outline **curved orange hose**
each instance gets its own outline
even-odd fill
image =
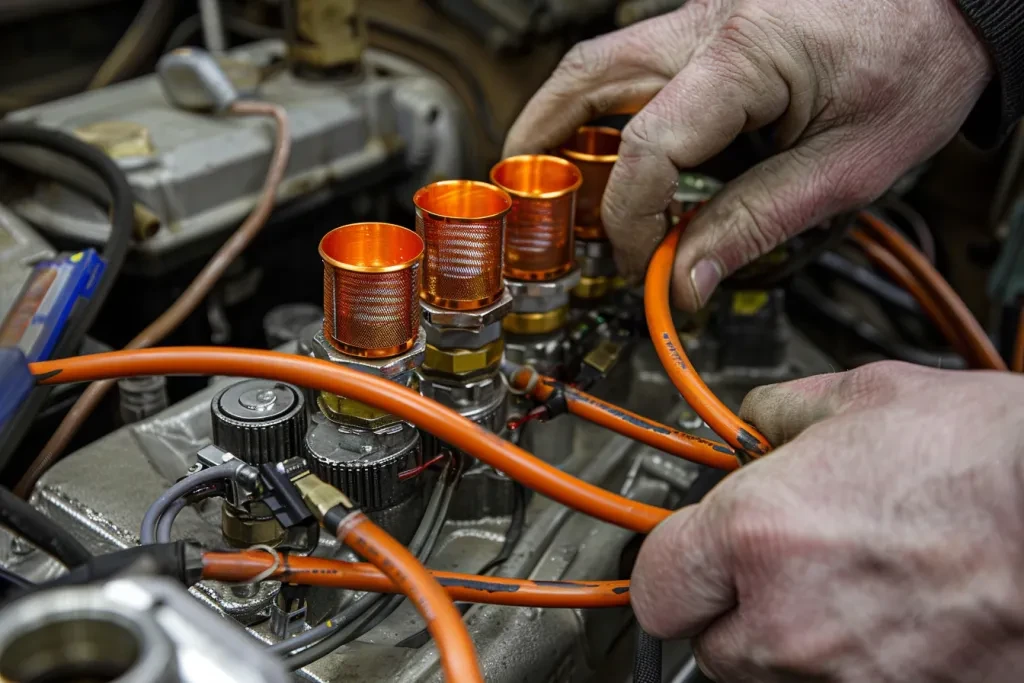
[[[1019,318],[1018,325],[1013,354],[1012,365],[1013,372],[1024,372],[1024,307],[1022,307]]]
[[[224,375],[271,379],[342,395],[391,413],[424,429],[445,442],[500,470],[523,485],[581,512],[638,533],[648,533],[672,511],[625,498],[573,477],[542,461],[440,404],[396,383],[316,359],[268,351],[209,347],[166,347],[151,349],[102,353],[30,364],[30,369],[40,383],[56,384],[143,375],[186,374]]]
[[[539,401],[547,401],[558,387],[562,389],[570,413],[595,424],[670,454],[702,465],[730,471],[739,467],[739,462],[732,449],[724,444],[694,436],[649,419],[544,376],[538,376],[529,396]],[[526,390],[533,379],[533,369],[523,367],[510,377],[510,382],[515,389]]]
[[[428,570],[454,601],[526,607],[573,608],[603,608],[627,606],[629,602],[629,581],[534,581],[526,579],[506,578]],[[372,564],[343,562],[339,560],[281,554],[280,566],[269,578],[296,584],[379,593],[398,593],[398,587]],[[203,579],[234,582],[247,581],[270,568],[274,559],[264,551],[242,551],[238,552],[204,552],[203,559]]]
[[[350,514],[342,520],[337,529],[337,538],[375,565],[413,604],[423,619],[438,648],[446,680],[455,683],[483,683],[484,679],[472,640],[460,613],[445,590],[410,551],[368,519],[363,513],[358,511]]]
[[[873,263],[887,273],[894,281],[911,294],[952,347],[967,360],[973,356],[958,328],[919,280],[896,256],[861,230],[852,230],[849,236]]]
[[[675,256],[683,226],[683,221],[673,227],[655,251],[647,271],[644,293],[646,318],[651,337],[660,360],[672,382],[692,408],[715,432],[736,449],[741,459],[761,457],[771,449],[769,442],[754,428],[741,420],[713,394],[690,364],[672,321],[669,293]]]
[[[859,212],[858,218],[884,247],[888,249],[921,283],[931,294],[933,298],[960,331],[975,363],[979,367],[1004,371],[1008,368],[984,330],[959,296],[922,254],[891,226],[867,212]]]

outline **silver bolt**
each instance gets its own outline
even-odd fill
[[[236,584],[231,586],[230,590],[233,596],[239,599],[250,599],[255,597],[259,592],[260,588],[258,584],[245,583],[247,584]]]

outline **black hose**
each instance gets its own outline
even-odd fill
[[[22,144],[45,149],[79,163],[96,174],[108,189],[111,199],[111,233],[101,255],[105,263],[104,271],[91,299],[75,314],[55,346],[50,358],[60,358],[76,354],[115,283],[125,259],[131,242],[134,224],[134,194],[123,172],[109,156],[91,145],[61,131],[28,124],[0,122],[0,144]],[[0,472],[7,466],[12,454],[21,442],[52,391],[52,386],[40,386],[32,391],[0,437]]]
[[[92,554],[64,528],[16,496],[8,488],[0,487],[0,526],[4,526],[20,537],[53,557],[71,569],[83,564],[92,559]]]
[[[662,641],[649,634],[638,625],[637,628],[636,649],[634,657],[633,683],[661,683],[662,677]]]

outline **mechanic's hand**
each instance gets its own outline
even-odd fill
[[[638,620],[650,633],[665,638],[694,636],[698,663],[718,682],[816,681],[820,683],[978,681],[1011,683],[1021,680],[1024,659],[1024,378],[1006,373],[937,371],[888,361],[847,372],[758,389],[748,395],[742,414],[775,443],[786,445],[726,478],[701,504],[682,509],[655,529],[641,549],[630,592]]]
[[[624,274],[639,276],[665,228],[662,216],[677,185],[678,169],[694,167],[719,152],[741,133],[771,125],[779,153],[728,185],[691,225],[679,246],[673,290],[674,303],[689,309],[700,308],[722,278],[801,230],[838,212],[863,205],[880,195],[905,171],[934,153],[956,133],[992,75],[986,49],[950,0],[689,0],[680,10],[577,45],[521,113],[507,137],[504,153],[509,155],[553,149],[578,126],[602,114],[626,109],[651,100],[625,127],[621,150],[604,198],[602,217]]]

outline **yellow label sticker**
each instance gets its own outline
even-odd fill
[[[769,300],[769,294],[765,291],[740,291],[734,293],[732,299],[732,310],[735,315],[750,316],[755,314],[765,307]]]

